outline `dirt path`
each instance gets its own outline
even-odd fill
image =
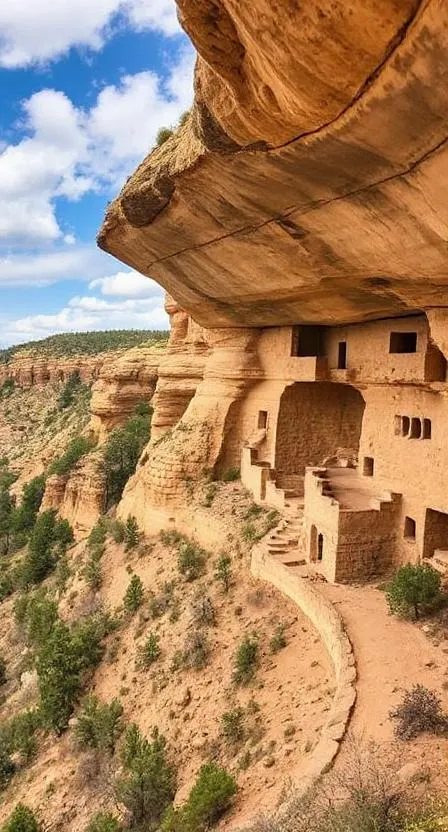
[[[393,726],[388,716],[390,710],[402,699],[403,690],[419,683],[438,692],[448,712],[448,641],[433,645],[421,627],[414,623],[397,619],[389,614],[384,593],[371,586],[362,587],[322,584],[319,588],[341,614],[352,642],[357,663],[358,675],[357,690],[358,696],[350,727],[352,734],[371,738],[380,745],[390,747],[393,742]],[[446,783],[448,779],[448,740],[426,735],[413,742],[399,744],[404,763],[416,762],[431,770],[434,781]],[[343,764],[344,756],[344,743],[338,760]]]

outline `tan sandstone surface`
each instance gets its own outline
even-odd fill
[[[443,2],[328,3],[311,0],[297,5],[283,1],[274,8],[258,0],[256,8],[222,0],[212,3],[184,0],[179,4],[183,23],[199,52],[196,80],[196,102],[191,119],[172,140],[147,158],[110,208],[98,241],[101,246],[143,273],[156,278],[198,322],[205,326],[265,326],[304,322],[345,323],[447,305],[445,180],[447,171],[446,130],[448,39],[448,10]],[[207,147],[205,120],[212,136]]]

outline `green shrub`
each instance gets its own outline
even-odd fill
[[[7,574],[0,575],[0,602],[4,600],[11,595],[14,591],[14,583],[10,574],[6,573]]]
[[[11,759],[9,754],[4,748],[0,748],[0,791],[4,790],[7,786],[15,773],[16,767]]]
[[[397,707],[390,711],[390,718],[396,721],[395,734],[399,739],[409,740],[424,732],[433,733],[439,733],[446,730],[448,726],[448,719],[442,709],[441,701],[435,692],[425,688],[422,684],[417,684],[412,689],[405,692],[402,701]]]
[[[44,643],[49,637],[55,624],[58,619],[58,610],[57,603],[49,599],[42,592],[38,592],[34,595],[25,595],[18,599],[15,606],[16,621],[19,623],[21,618],[25,629],[27,642],[33,646],[37,647]]]
[[[180,574],[184,577],[187,582],[191,582],[204,574],[206,566],[206,554],[204,550],[190,541],[184,540],[179,544],[178,567]]]
[[[251,681],[255,674],[259,661],[259,649],[257,640],[246,635],[238,648],[235,658],[233,677],[233,682],[238,685],[246,685]]]
[[[18,535],[23,532],[28,532],[33,526],[42,501],[45,488],[45,480],[44,476],[37,476],[24,486],[20,505],[14,509],[11,519],[11,528],[14,535]]]
[[[58,735],[66,728],[73,709],[73,705],[80,688],[80,682],[81,662],[78,650],[74,643],[67,626],[58,620],[48,638],[40,647],[37,657],[36,665],[38,676],[40,699],[40,707],[44,724],[48,727],[54,729]]]
[[[13,717],[0,725],[0,745],[8,755],[16,752],[20,753],[24,761],[28,762],[35,756],[37,749],[37,744],[35,736],[37,730],[41,727],[42,721],[40,712],[36,709],[32,710],[27,710]]]
[[[125,526],[124,533],[125,547],[125,551],[129,551],[136,547],[140,539],[141,534],[139,530],[138,524],[136,518],[133,516],[129,515],[126,521]]]
[[[85,832],[123,832],[123,827],[115,816],[109,812],[98,812],[90,821]]]
[[[12,378],[7,378],[0,387],[0,398],[4,397],[5,398],[9,397],[13,392],[15,388],[15,380]]]
[[[6,683],[7,679],[6,666],[6,662],[3,656],[1,654],[0,657],[0,686],[4,685]]]
[[[221,585],[224,593],[228,592],[231,584],[232,576],[232,571],[231,567],[232,561],[230,556],[222,554],[216,563],[215,578]]]
[[[101,560],[97,553],[96,554],[92,552],[83,570],[83,575],[89,588],[93,591],[99,590],[102,584],[103,579],[102,574]]]
[[[151,741],[143,737],[139,729],[135,724],[131,724],[125,734],[121,752],[121,758],[124,770],[116,785],[116,797],[130,813],[131,826],[152,829],[156,828],[165,810],[173,800],[176,788],[175,770],[167,759],[166,744],[164,737],[154,730]]]
[[[108,529],[112,538],[114,542],[119,544],[124,542],[125,536],[125,528],[124,523],[116,519],[108,522]]]
[[[125,610],[132,613],[136,611],[142,605],[144,594],[144,589],[142,581],[138,575],[133,575],[126,591],[123,602]]]
[[[243,540],[248,543],[253,543],[257,541],[260,537],[260,535],[256,528],[254,524],[250,522],[247,522],[242,525],[241,533]]]
[[[62,456],[52,462],[48,470],[48,475],[64,475],[70,472],[84,455],[88,453],[93,448],[94,444],[89,437],[79,436],[72,439],[66,449]]]
[[[232,744],[235,745],[244,740],[245,732],[244,719],[245,721],[244,711],[242,707],[237,707],[232,710],[223,714],[221,718],[222,733],[227,741]]]
[[[88,540],[88,547],[90,548],[94,547],[101,546],[106,542],[107,534],[107,528],[104,521],[101,517],[97,522],[95,526],[91,530]]]
[[[64,385],[58,400],[58,409],[60,411],[69,407],[74,403],[75,397],[78,390],[81,385],[81,381],[79,371],[74,371]]]
[[[240,469],[236,467],[230,468],[224,472],[221,478],[223,482],[231,482],[236,481],[240,479]]]
[[[287,641],[284,633],[285,629],[285,624],[279,624],[276,628],[275,632],[270,641],[270,651],[275,654],[287,646]]]
[[[74,623],[71,630],[71,638],[73,649],[78,656],[79,668],[83,672],[98,665],[102,658],[104,650],[102,640],[109,633],[110,619],[108,614],[98,613],[92,615]]]
[[[41,826],[32,811],[22,803],[19,802],[7,820],[1,828],[1,832],[40,832]]]
[[[212,827],[229,808],[233,798],[237,791],[237,786],[233,777],[224,769],[213,763],[208,763],[201,767],[195,784],[191,790],[185,805],[179,809],[170,809],[166,814],[162,823],[161,832],[204,832]]]
[[[219,485],[215,482],[210,484],[207,488],[205,492],[203,505],[206,507],[211,507],[216,496],[219,490]]]
[[[182,542],[186,542],[186,538],[180,533],[174,529],[170,529],[168,530],[164,529],[160,531],[160,539],[163,544],[169,546],[174,546],[178,547]]]
[[[147,669],[161,657],[161,650],[159,642],[160,640],[158,634],[151,633],[140,651],[139,662],[144,669]]]
[[[169,139],[174,135],[174,131],[170,128],[163,127],[159,129],[156,138],[156,146],[159,147],[161,146]]]
[[[430,610],[440,599],[441,578],[440,574],[428,564],[406,564],[398,570],[393,580],[388,586],[386,597],[391,611],[396,614],[407,614],[412,611],[415,619],[418,619],[423,609]]]
[[[103,464],[106,477],[106,506],[109,507],[119,501],[129,477],[134,473],[140,456],[150,437],[150,420],[148,416],[136,416],[130,418],[124,426],[116,428],[111,434],[104,447]]]
[[[122,717],[123,709],[121,704],[116,698],[109,704],[103,703],[95,696],[91,694],[86,701],[78,716],[75,732],[79,743],[83,748],[94,748],[110,755],[114,753],[116,743],[122,731]]]

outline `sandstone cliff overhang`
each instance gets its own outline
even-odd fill
[[[198,50],[195,104],[190,119],[171,140],[148,156],[110,207],[99,235],[99,246],[161,283],[198,322],[207,327],[284,325],[301,322],[332,324],[367,320],[448,305],[448,144],[448,5],[440,0],[281,0],[255,0],[251,4],[233,0],[178,0],[180,19]]]

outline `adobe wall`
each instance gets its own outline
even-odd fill
[[[308,760],[302,763],[291,774],[300,793],[304,793],[312,784],[332,763],[339,749],[339,744],[345,734],[356,698],[356,666],[351,644],[340,617],[332,604],[306,581],[291,573],[285,566],[269,555],[261,542],[252,549],[251,570],[254,576],[271,584],[296,603],[315,627],[327,649],[335,671],[337,686],[331,709],[326,723],[323,727],[319,742]]]
[[[326,328],[324,340],[324,351],[328,358],[329,370],[338,368],[338,344],[344,340],[347,345],[347,366],[348,376],[351,381],[363,381],[387,383],[406,382],[423,382],[429,373],[428,349],[431,353],[432,347],[429,341],[429,332],[426,318],[424,315],[378,321],[341,327]],[[415,332],[417,336],[416,353],[390,353],[390,338],[391,332]],[[438,378],[429,380],[441,380],[440,375],[437,371],[439,365],[435,356],[432,375]]]
[[[303,473],[307,466],[319,464],[339,448],[351,449],[356,456],[358,450],[364,404],[361,394],[351,386],[321,382],[303,382],[288,386],[281,397],[277,429],[275,464],[277,471]]]

